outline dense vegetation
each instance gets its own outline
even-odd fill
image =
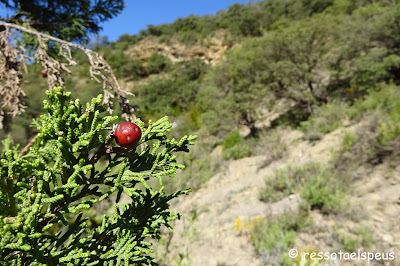
[[[340,125],[340,118],[348,117],[345,106],[351,106],[373,91],[386,87],[386,83],[395,85],[400,81],[399,30],[396,22],[400,15],[399,4],[392,1],[376,1],[372,4],[368,1],[322,1],[288,1],[272,0],[244,5],[236,4],[214,16],[197,17],[191,16],[177,20],[172,24],[152,26],[135,36],[124,35],[116,42],[98,48],[115,70],[119,77],[134,80],[145,78],[153,74],[162,74],[130,89],[137,95],[135,104],[139,106],[138,116],[145,118],[157,118],[162,114],[168,114],[183,125],[181,130],[197,129],[214,137],[212,145],[222,143],[223,139],[244,125],[250,129],[252,137],[258,137],[256,123],[264,110],[277,112],[281,114],[271,125],[276,126],[284,124],[299,126],[312,140]],[[185,43],[183,35],[193,35],[196,44],[200,44],[209,36],[224,28],[226,39],[240,44],[226,53],[223,61],[212,68],[198,59],[173,63],[164,55],[155,52],[146,62],[125,56],[124,52],[144,38],[157,38],[161,41],[175,38]],[[45,82],[38,76],[39,66],[32,65],[26,80],[30,82],[24,86],[27,91],[28,112],[14,123],[13,137],[21,143],[33,134],[26,121],[39,116],[41,94],[32,93],[38,86],[45,87]],[[94,84],[85,80],[85,61],[82,55],[81,67],[75,70],[78,74],[68,80],[69,87],[87,83],[77,96],[87,100],[97,91]],[[282,99],[286,101],[284,110],[277,103]],[[332,124],[321,119],[335,120]]]
[[[348,133],[340,150],[331,166],[309,165],[299,168],[288,168],[266,178],[267,188],[261,191],[261,200],[275,201],[293,192],[299,192],[311,209],[318,209],[325,213],[340,212],[344,193],[349,185],[356,177],[349,175],[350,171],[361,165],[372,166],[399,156],[400,138],[400,26],[400,5],[399,1],[301,0],[269,0],[245,5],[236,4],[214,16],[191,16],[177,20],[171,24],[150,26],[138,35],[124,35],[116,42],[97,48],[113,67],[120,78],[135,82],[131,90],[136,96],[134,104],[140,107],[136,114],[144,120],[158,118],[162,115],[170,115],[179,134],[197,131],[203,144],[183,159],[189,167],[169,189],[186,184],[196,188],[208,180],[224,160],[235,159],[256,154],[269,154],[272,160],[282,157],[285,152],[285,147],[280,140],[278,129],[285,126],[302,130],[306,139],[314,141],[346,123],[354,124],[364,120],[363,130],[356,133]],[[167,45],[172,40],[176,40],[188,46],[203,45],[218,31],[224,31],[224,42],[231,48],[217,65],[211,67],[196,57],[189,61],[172,62],[166,55],[155,53],[146,61],[127,57],[125,51],[145,39],[151,39]],[[26,113],[15,120],[11,131],[14,141],[23,144],[34,134],[27,121],[39,116],[41,94],[35,92],[39,87],[46,88],[45,82],[39,79],[40,68],[32,64],[25,89],[30,97],[26,99],[29,106]],[[93,83],[86,80],[83,68],[76,68],[79,78],[69,78],[67,87],[72,88],[77,84],[85,84],[75,95],[85,100],[90,98],[97,90]],[[265,111],[278,114],[270,124],[262,127],[256,124],[264,118]],[[209,160],[209,154],[217,145],[221,145],[223,151],[220,160]],[[301,180],[298,184],[287,182],[300,173],[309,175],[309,180]],[[256,241],[257,250],[268,249],[270,242],[264,245],[260,239]],[[243,128],[247,128],[248,134],[243,134]],[[265,226],[274,227],[274,221]]]

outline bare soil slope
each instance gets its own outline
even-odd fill
[[[230,162],[224,170],[210,179],[202,188],[176,203],[173,209],[183,214],[183,221],[177,221],[174,226],[175,230],[169,236],[168,243],[160,248],[159,252],[163,254],[162,262],[168,265],[267,265],[272,262],[268,256],[259,256],[255,252],[250,239],[245,233],[235,231],[235,221],[239,218],[244,221],[261,216],[266,217],[297,209],[301,200],[299,195],[293,194],[275,203],[264,203],[259,200],[259,191],[264,185],[264,179],[274,171],[288,165],[299,166],[309,162],[329,163],[333,152],[341,145],[343,134],[342,128],[328,134],[318,142],[313,144],[307,141],[301,141],[302,133],[297,131],[285,132],[285,140],[289,145],[287,156],[270,164],[265,167],[266,156],[258,156],[245,158]],[[395,251],[400,258],[400,225],[399,221],[400,207],[399,203],[400,177],[398,171],[388,172],[388,165],[382,164],[377,166],[364,177],[355,183],[351,195],[348,195],[351,205],[347,206],[347,211],[339,215],[324,215],[316,211],[311,211],[311,217],[314,222],[313,226],[298,235],[295,245],[297,249],[317,249],[323,251],[333,251],[342,231],[346,233],[353,230],[359,224],[366,224],[373,233],[373,242],[368,251],[385,252]],[[346,130],[354,130],[355,126]],[[353,261],[347,265],[358,263]],[[357,262],[361,265],[366,262]]]

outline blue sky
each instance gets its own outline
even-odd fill
[[[177,19],[189,16],[190,15],[214,15],[219,11],[227,8],[234,3],[238,3],[245,4],[249,2],[248,0],[143,0],[139,1],[131,0],[125,0],[126,7],[121,13],[113,19],[101,24],[103,30],[99,35],[107,35],[110,41],[116,41],[122,35],[127,33],[131,35],[139,33],[140,30],[146,29],[148,24],[157,25],[167,23],[171,23]],[[14,12],[5,10],[3,5],[0,5],[0,17],[10,17]]]
[[[190,15],[214,15],[219,11],[227,8],[234,3],[246,4],[249,0],[146,0],[138,1],[126,0],[126,6],[122,13],[113,19],[102,24],[103,30],[100,35],[106,35],[109,37],[109,41],[115,41],[122,35],[126,33],[133,35],[139,33],[140,30],[146,29],[148,24],[157,25],[167,23],[172,23],[175,19],[186,17]]]

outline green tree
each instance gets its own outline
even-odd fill
[[[269,109],[273,107],[273,100],[279,98],[289,99],[295,103],[295,108],[305,110],[310,114],[314,105],[320,105],[327,102],[329,94],[328,87],[329,83],[325,81],[324,71],[327,71],[331,59],[326,57],[330,47],[329,37],[331,34],[328,19],[320,19],[316,17],[270,33],[264,37],[250,39],[243,42],[242,46],[234,49],[227,54],[226,60],[216,67],[207,79],[209,84],[203,87],[199,95],[199,106],[204,114],[202,123],[207,124],[209,128],[214,128],[212,134],[219,133],[223,135],[229,133],[221,129],[228,125],[234,130],[241,124],[246,125],[254,136],[257,130],[255,125],[260,116],[261,109]],[[209,95],[215,95],[211,99]],[[223,116],[224,120],[219,119]]]
[[[324,81],[324,71],[327,71],[329,62],[326,56],[331,46],[329,41],[333,27],[329,20],[329,16],[322,19],[316,18],[298,23],[297,25],[273,32],[265,40],[264,59],[267,63],[265,73],[262,79],[275,94],[279,97],[284,97],[292,100],[301,107],[305,107],[312,113],[312,105],[319,105],[327,102],[328,92],[328,83]]]
[[[259,10],[249,5],[245,5],[235,4],[230,6],[228,10],[222,13],[222,18],[220,22],[220,26],[227,28],[234,34],[238,34],[246,36],[260,36],[262,32],[261,31],[260,25],[262,14]]]
[[[170,63],[170,59],[169,61],[166,57],[159,53],[153,53],[149,58],[146,65],[146,69],[149,74],[154,74],[159,73],[166,69]]]
[[[233,50],[228,53],[226,59],[220,65],[216,66],[206,79],[206,83],[199,92],[198,101],[199,108],[203,114],[202,117],[202,124],[205,124],[210,131],[210,134],[223,136],[237,129],[241,124],[247,126],[250,130],[252,135],[256,133],[255,121],[258,117],[259,107],[267,105],[265,98],[268,94],[268,90],[266,86],[260,82],[260,73],[264,67],[265,63],[260,55],[262,48],[258,40],[249,40],[244,45]],[[213,94],[213,97],[208,96]]]
[[[323,11],[334,3],[334,0],[292,0],[288,5],[288,12],[290,17],[295,18],[304,18],[309,17],[317,13],[319,13],[323,12]]]
[[[336,43],[335,52],[340,55],[337,62],[332,67],[336,86],[338,85],[347,86],[351,91],[354,96],[366,93],[366,88],[374,88],[378,83],[391,80],[396,83],[400,83],[400,51],[398,47],[400,43],[399,34],[398,19],[400,19],[400,5],[397,3],[390,3],[387,1],[380,1],[376,3],[362,6],[355,10],[352,15],[347,15],[341,16],[338,31],[341,34],[336,34]]]
[[[89,34],[97,34],[102,29],[100,23],[108,20],[119,14],[124,8],[124,0],[99,0],[95,1],[85,0],[81,1],[65,0],[46,1],[40,0],[0,0],[0,4],[11,11],[16,12],[9,18],[1,18],[0,20],[12,23],[26,23],[40,32],[46,32],[53,36],[69,41],[89,41]]]

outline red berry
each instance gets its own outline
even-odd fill
[[[120,124],[119,124],[116,129],[114,133],[114,135],[118,144],[123,147],[128,148],[132,148],[137,145],[141,137],[141,130],[135,123],[129,122],[124,122]]]
[[[42,77],[46,78],[47,76],[47,72],[44,68],[41,72]]]

